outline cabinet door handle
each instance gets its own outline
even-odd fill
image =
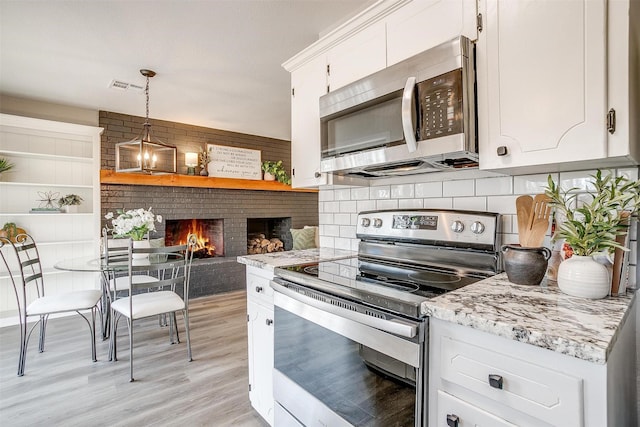
[[[459,418],[457,415],[453,414],[447,414],[447,426],[452,427],[458,427],[459,425]]]
[[[265,322],[267,326],[271,326],[269,325],[273,324],[273,320],[271,319],[266,319],[266,322]]]
[[[495,374],[489,374],[488,377],[490,386],[494,388],[501,389],[503,389],[503,377],[499,375]]]
[[[499,146],[496,151],[498,156],[505,156],[508,154],[508,150],[506,146]]]
[[[263,287],[259,286],[256,286],[255,290],[259,293],[263,291]]]

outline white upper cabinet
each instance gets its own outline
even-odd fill
[[[462,35],[472,40],[477,39],[476,15],[476,0],[414,0],[389,16],[386,21],[387,35],[387,67],[437,45]]]
[[[385,26],[384,22],[377,22],[372,25],[360,31],[328,51],[327,55],[328,73],[328,89],[332,91],[385,68],[387,64],[386,57],[386,49]]]
[[[589,162],[609,158],[607,118],[609,108],[628,110],[628,105],[610,106],[607,79],[607,2],[603,0],[549,2],[534,0],[479,0],[478,7],[483,19],[483,30],[478,34],[477,53],[477,78],[480,168],[523,173],[576,167],[581,162],[586,166]],[[630,144],[627,138],[624,151],[628,153]],[[622,76],[629,80],[628,67]]]
[[[292,125],[291,131],[292,181],[292,188],[322,186],[327,183],[327,175],[320,173],[320,132],[319,109],[319,97],[327,92],[326,58],[321,55],[296,69],[291,74],[292,91],[291,95]]]

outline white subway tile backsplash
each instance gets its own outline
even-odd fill
[[[508,196],[487,196],[487,210],[491,212],[495,212],[505,214],[516,214],[516,210],[515,201],[518,196],[512,195]]]
[[[352,246],[351,239],[338,237],[334,237],[334,249],[352,250]]]
[[[447,181],[443,182],[443,196],[448,197],[456,197],[475,196],[475,184],[474,180],[454,180],[452,181]]]
[[[455,181],[432,181],[422,182],[400,181],[387,185],[378,185],[370,187],[333,188],[321,189],[318,198],[319,202],[320,244],[325,247],[352,250],[357,251],[359,239],[355,237],[358,212],[382,209],[417,209],[421,208],[483,210],[502,214],[498,230],[503,244],[518,244],[518,236],[515,200],[519,195],[542,193],[547,184],[547,174],[530,175],[509,177],[499,176],[484,176],[473,179],[459,179]],[[563,187],[579,186],[582,192],[590,186],[590,176],[596,171],[583,171],[551,174],[555,182],[560,182]],[[638,168],[624,168],[607,172],[638,179]],[[637,256],[637,222],[633,222],[630,234],[634,248],[632,256]],[[550,246],[550,237],[548,231],[544,243]],[[637,259],[631,259],[635,276]],[[584,198],[586,194],[581,194],[579,198]]]
[[[476,180],[476,190],[475,192],[476,196],[499,195],[505,195],[512,194],[513,190],[513,181],[512,177],[499,177],[495,178],[485,178]]]
[[[370,187],[370,198],[373,199],[389,199],[390,197],[390,186],[388,185],[386,186],[380,186]]]
[[[376,203],[376,209],[378,210],[391,209],[397,209],[398,207],[398,200],[396,199],[393,199],[389,200],[377,200]]]
[[[357,202],[355,201],[342,201],[338,203],[340,204],[339,211],[342,213],[347,213],[354,212],[357,208]]]
[[[441,209],[452,209],[453,205],[453,198],[426,198],[423,200],[424,208]]]
[[[442,182],[428,182],[426,183],[419,183],[415,184],[415,197],[421,198],[436,197],[442,197],[443,189]]]
[[[463,197],[459,198],[453,198],[453,208],[463,210],[471,210],[486,211],[487,201],[486,197]]]
[[[334,214],[330,213],[320,213],[319,216],[319,223],[320,225],[325,224],[333,224],[334,222]]]
[[[588,170],[590,171],[568,172],[560,173],[560,181],[561,189],[565,191],[574,188],[576,188],[575,192],[590,191],[594,190],[592,175],[596,174],[597,170]],[[616,171],[608,170],[602,170],[603,177]]]
[[[334,199],[334,190],[327,190],[323,189],[323,190],[319,192],[318,197],[319,202],[328,201],[333,201]]]
[[[545,192],[544,189],[547,186],[549,174],[537,174],[535,175],[531,175],[517,176],[513,177],[514,183],[513,185],[514,189],[513,193],[519,195],[527,194],[531,195]],[[555,173],[550,175],[557,184],[559,174]]]
[[[331,213],[336,212],[340,212],[339,207],[340,207],[339,202],[333,201],[329,201],[331,202],[323,202],[324,204],[324,212]]]
[[[347,213],[340,213],[338,214],[334,214],[334,224],[343,225],[351,225],[351,214]]]
[[[370,190],[369,192],[369,187],[355,187],[357,188],[352,188],[350,189],[351,195],[350,194],[351,200],[368,200],[369,198]]]
[[[334,190],[334,199],[338,201],[351,200],[351,188],[346,188],[348,189],[344,189]]]
[[[339,236],[342,237],[346,238],[355,239],[356,237],[356,227],[354,226],[340,226],[339,229]]]
[[[410,198],[414,197],[414,184],[400,184],[398,185],[391,185],[390,190],[391,188],[391,198],[397,199]]]
[[[632,180],[638,180],[639,176],[639,172],[640,168],[636,167],[634,168],[624,168],[618,169],[617,174],[617,176],[625,176],[627,179]]]
[[[418,198],[413,198],[415,199],[402,199],[398,200],[398,207],[401,209],[416,209],[423,208],[423,200]]]
[[[357,212],[367,211],[376,209],[376,201],[374,200],[363,200],[361,201],[357,201]]]
[[[336,225],[324,225],[321,230],[322,234],[328,236],[339,237],[340,235],[340,226]]]

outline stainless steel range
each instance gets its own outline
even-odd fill
[[[274,290],[275,313],[274,396],[276,401],[275,422],[276,426],[427,426],[427,352],[428,326],[423,303],[429,299],[499,273],[501,264],[497,234],[498,214],[482,212],[423,209],[407,211],[392,210],[363,212],[358,215],[357,236],[360,240],[358,257],[309,265],[275,269],[276,278],[270,283]]]

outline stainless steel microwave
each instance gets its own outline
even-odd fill
[[[344,175],[355,175],[369,178],[412,174],[478,166],[476,126],[475,71],[475,47],[470,40],[461,36],[320,97],[321,143],[321,171]]]

